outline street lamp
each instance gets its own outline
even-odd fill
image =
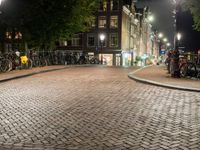
[[[166,44],[168,47],[172,45],[169,43]]]
[[[149,22],[153,22],[155,18],[153,17],[155,16],[152,15],[148,16],[148,18]]]
[[[163,41],[166,42],[169,40],[166,38],[164,38]]]
[[[177,33],[177,40],[180,41],[182,37],[181,33]]]
[[[174,23],[175,30],[174,35],[174,49],[177,49],[177,45],[179,41],[177,41],[178,39],[177,34],[176,34],[179,30],[178,29],[180,22],[179,11],[180,13],[180,4],[182,0],[173,0],[174,5],[174,9],[173,14],[174,12],[173,18],[174,16],[174,21],[175,25]],[[181,34],[180,37],[181,39]]]
[[[159,38],[162,38],[163,36],[162,32],[161,34],[160,32],[158,35]]]
[[[101,49],[101,64],[103,64],[103,51],[102,53],[103,49],[103,44],[105,40],[105,34],[100,34],[99,38],[100,36]]]
[[[176,49],[178,50],[178,49],[180,45],[180,41],[182,37],[181,33],[177,33],[177,45]]]

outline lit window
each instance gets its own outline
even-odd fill
[[[100,11],[106,11],[107,9],[107,4],[106,0],[101,0],[100,3],[99,7],[100,5],[99,10]]]
[[[75,34],[72,39],[72,46],[80,46],[80,38],[79,34]]]
[[[99,28],[106,28],[106,17],[104,16],[100,16],[99,19],[98,24]]]
[[[110,21],[110,28],[118,28],[118,16],[111,16]]]
[[[89,34],[87,38],[87,43],[88,47],[92,47],[95,46],[95,36],[93,34]]]
[[[96,25],[96,21],[95,17],[91,19],[89,23],[89,27],[94,28]]]
[[[111,8],[110,7],[111,11],[119,10],[119,0],[111,0],[111,6],[110,4]]]
[[[6,32],[6,37],[7,39],[11,39],[12,37],[12,32]]]
[[[118,34],[117,33],[114,33],[110,34],[109,42],[109,46],[112,47],[118,47]]]
[[[22,34],[19,32],[15,32],[15,39],[22,39]]]

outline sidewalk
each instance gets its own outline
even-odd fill
[[[40,67],[24,70],[16,70],[9,72],[4,73],[0,73],[0,83],[3,82],[5,82],[11,80],[17,79],[19,78],[31,76],[36,74],[48,72],[58,70],[64,69],[69,67],[62,65],[55,65],[57,66],[52,66]]]
[[[129,77],[137,81],[145,83],[159,86],[176,89],[180,90],[193,91],[200,92],[200,80],[194,79],[177,78],[173,78],[168,74],[165,66],[150,66],[138,70],[134,72],[129,74]]]

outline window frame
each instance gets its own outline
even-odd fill
[[[119,37],[118,33],[110,33],[109,36],[109,47],[114,48],[119,47]],[[115,36],[117,40],[116,44],[117,45],[113,44],[114,43],[112,39],[113,34],[114,35],[117,35]]]
[[[107,19],[106,16],[100,16],[98,17],[98,28],[106,28],[107,27]],[[103,25],[100,26],[100,24],[103,24]],[[104,19],[101,19],[101,18],[104,18]],[[102,23],[99,22],[102,21]],[[105,23],[103,21],[105,21]],[[104,24],[103,23],[104,23]]]
[[[75,36],[74,34],[71,40],[71,45],[74,46],[80,46],[80,39],[81,39],[79,34],[75,34]]]
[[[119,25],[119,17],[117,15],[112,15],[112,16],[110,16],[110,28],[118,28]],[[112,26],[112,20],[118,20],[116,21],[117,22],[117,25],[116,26],[115,25],[114,26]],[[114,17],[116,17],[116,19],[113,19]],[[113,18],[112,18],[113,17]],[[115,23],[114,23],[115,24]]]
[[[96,38],[95,34],[87,34],[87,47],[95,47],[96,45]],[[94,45],[89,45],[89,38],[92,37],[94,38]]]

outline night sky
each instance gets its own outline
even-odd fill
[[[155,20],[153,24],[157,29],[158,31],[163,32],[166,37],[168,38],[171,43],[173,43],[174,31],[174,25],[173,27],[174,22],[173,13],[172,13],[174,6],[172,2],[171,1],[173,0],[138,0],[137,7],[148,6],[150,7],[151,11],[154,15],[155,16]],[[192,26],[193,22],[192,18],[191,13],[183,11],[185,12],[181,12],[180,15],[179,20],[180,18],[180,23],[177,28],[183,35],[182,41],[181,42],[186,51],[198,51],[196,50],[200,49],[200,32],[197,32],[193,30]]]

